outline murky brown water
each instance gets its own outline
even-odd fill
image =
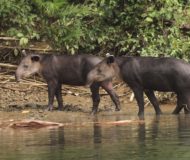
[[[43,129],[15,129],[5,128],[0,130],[0,159],[5,160],[39,160],[43,159],[50,160],[54,159],[59,160],[76,160],[101,160],[99,159],[108,160],[122,160],[126,159],[133,160],[144,160],[142,159],[151,160],[166,160],[186,160],[190,158],[190,116],[182,114],[177,116],[166,113],[158,118],[153,114],[146,114],[145,123],[131,123],[123,125],[98,125],[91,123],[85,126],[77,125],[84,120],[91,122],[96,121],[113,121],[131,119],[137,120],[135,113],[132,115],[119,113],[121,114],[101,114],[96,117],[85,116],[78,114],[78,116],[70,116],[70,120],[74,124],[63,128],[53,129],[41,128]],[[65,118],[61,119],[59,117],[59,122],[65,122]]]

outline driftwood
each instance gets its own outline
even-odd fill
[[[21,128],[25,128],[29,129],[38,128],[57,128],[67,126],[88,126],[93,124],[94,125],[102,126],[117,125],[125,125],[137,123],[143,124],[145,122],[142,120],[128,120],[112,121],[108,121],[92,122],[86,122],[78,124],[74,123],[59,123],[46,121],[36,120],[23,120],[21,121],[17,121],[13,122],[7,126],[14,129]]]
[[[12,128],[16,129],[17,128],[36,128],[51,127],[63,127],[64,125],[65,124],[59,123],[46,121],[34,120],[24,120],[22,121],[17,121],[10,124],[9,127]]]
[[[94,122],[94,124],[98,125],[102,125],[100,126],[105,125],[125,125],[137,123],[143,124],[144,122],[144,120],[122,120],[118,121],[107,121],[103,122],[105,121],[101,122]]]

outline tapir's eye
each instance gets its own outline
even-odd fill
[[[97,72],[98,70],[98,73],[100,73],[102,72],[102,70],[98,68]]]

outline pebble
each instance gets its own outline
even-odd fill
[[[24,110],[20,113],[26,114],[30,112],[29,110]]]

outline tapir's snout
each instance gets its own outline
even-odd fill
[[[16,82],[20,82],[21,78],[17,72],[16,70],[15,77]]]
[[[15,78],[16,82],[20,82],[23,77],[25,77],[25,73],[22,67],[18,66],[18,67],[15,73]]]

